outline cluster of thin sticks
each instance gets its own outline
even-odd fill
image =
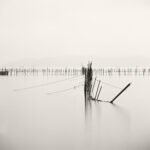
[[[95,101],[105,102],[112,103],[127,89],[132,83],[128,83],[124,88],[121,88],[115,85],[105,82],[104,82],[100,80],[97,80],[96,77],[92,86],[90,96],[91,94],[91,99]],[[120,89],[120,92],[110,101],[103,100],[99,99],[100,94],[102,89],[102,87],[101,83],[111,87],[114,88]],[[93,95],[92,97],[95,86],[96,81],[98,81],[98,84],[94,98]]]

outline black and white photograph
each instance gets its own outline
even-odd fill
[[[0,0],[0,150],[150,150],[150,1],[146,0]]]

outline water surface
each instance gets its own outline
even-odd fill
[[[150,91],[149,93],[150,85],[149,77],[97,77],[101,80],[123,88],[127,83],[132,82],[131,87],[126,91],[115,101],[114,105],[107,103],[102,103],[93,101],[85,107],[84,93],[83,86],[66,91],[49,95],[46,93],[49,93],[73,87],[76,85],[80,85],[84,80],[82,77],[77,79],[69,80],[59,83],[26,90],[14,91],[19,88],[42,84],[49,82],[61,80],[67,78],[67,76],[19,76],[17,77],[0,77],[0,91],[1,89],[0,98],[0,149],[3,150],[60,150],[99,150],[97,149],[106,150],[149,150],[150,146],[149,142],[150,136],[150,132],[149,128],[150,124]],[[102,99],[111,100],[120,90],[104,85],[100,97]]]

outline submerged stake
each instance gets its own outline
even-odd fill
[[[110,102],[111,103],[113,103],[125,90],[132,84],[130,83],[122,89]]]
[[[101,81],[99,81],[97,89],[95,96],[95,101],[98,93],[98,91],[100,84]]]
[[[98,94],[97,99],[98,100],[100,93],[102,89],[102,86],[101,86]]]
[[[92,94],[93,92],[96,81],[96,78],[95,78],[91,91]]]

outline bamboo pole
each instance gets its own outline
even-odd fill
[[[109,102],[112,103],[125,91],[131,84],[132,83],[130,83],[124,87],[114,98]]]
[[[95,101],[98,93],[98,91],[100,84],[101,81],[99,81],[97,89],[95,96]]]
[[[96,81],[96,77],[93,84],[93,85],[91,89],[90,94],[92,94],[95,86]]]
[[[98,99],[101,91],[102,90],[102,86],[101,86],[98,93],[97,99]]]

